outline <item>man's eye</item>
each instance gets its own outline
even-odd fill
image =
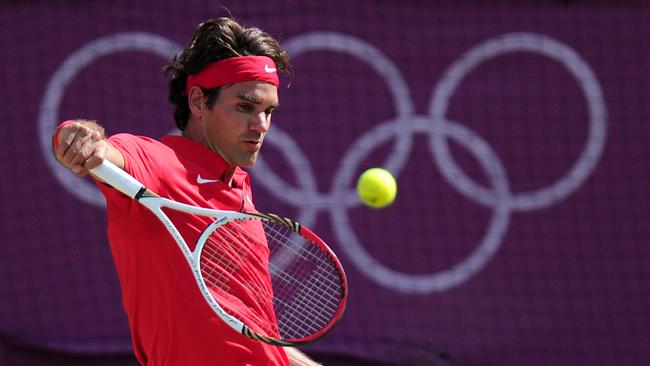
[[[243,111],[247,111],[247,112],[252,110],[254,108],[249,104],[240,104],[239,106],[238,104],[238,109],[242,110]]]

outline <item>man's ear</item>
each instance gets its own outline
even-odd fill
[[[191,113],[196,117],[200,117],[205,106],[205,96],[202,91],[200,87],[195,86],[190,89],[188,97],[188,102]]]

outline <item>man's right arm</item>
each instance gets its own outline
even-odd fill
[[[57,129],[53,136],[53,152],[58,162],[78,176],[82,177],[88,174],[89,170],[101,164],[105,158],[107,159],[122,169],[124,168],[124,158],[122,154],[106,140],[104,129],[94,121],[81,119],[65,121]]]

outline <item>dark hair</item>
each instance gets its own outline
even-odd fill
[[[277,68],[291,78],[292,72],[287,53],[274,38],[259,28],[242,26],[231,18],[222,17],[208,20],[198,25],[190,41],[180,53],[173,57],[170,63],[163,68],[164,75],[171,76],[169,84],[169,101],[174,107],[174,118],[177,126],[180,130],[184,130],[187,124],[190,113],[187,96],[185,91],[188,75],[195,74],[216,61],[232,57],[254,55],[271,57],[275,62]],[[208,97],[206,103],[210,108],[215,103],[218,95],[219,88],[203,90]]]

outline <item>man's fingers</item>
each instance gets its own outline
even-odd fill
[[[87,131],[82,128],[75,131],[68,137],[64,140],[67,147],[63,156],[63,160],[71,164],[79,163],[79,154],[83,152],[84,146],[91,140],[90,131]]]
[[[78,130],[75,126],[74,122],[63,127],[61,127],[56,136],[58,139],[57,143],[55,143],[55,155],[60,162],[64,163],[65,159],[65,155],[76,136]]]
[[[94,132],[86,137],[84,137],[82,143],[80,143],[79,149],[71,161],[72,165],[72,169],[77,175],[84,176],[88,174],[89,170],[99,165],[105,159],[107,152],[107,143],[101,139],[101,135],[97,132]]]
[[[89,170],[94,168],[102,163],[105,158],[106,158],[108,149],[107,143],[104,141],[100,141],[94,145],[94,150],[89,156],[86,160],[84,164],[85,173],[88,174]]]
[[[60,162],[78,176],[83,176],[87,174],[90,169],[100,164],[106,155],[107,148],[102,136],[99,132],[88,128],[79,124],[74,123],[64,127],[66,129],[61,131],[61,136],[60,145],[56,152]]]
[[[59,147],[56,154],[63,163],[70,162],[71,158],[75,155],[79,148],[84,135],[84,131],[81,125],[75,122],[62,127],[59,133]]]
[[[82,128],[78,130],[68,138],[66,138],[65,143],[67,146],[62,160],[70,164],[77,164],[85,161],[95,149],[95,144],[100,140],[100,136],[98,132],[86,129],[82,127]]]

